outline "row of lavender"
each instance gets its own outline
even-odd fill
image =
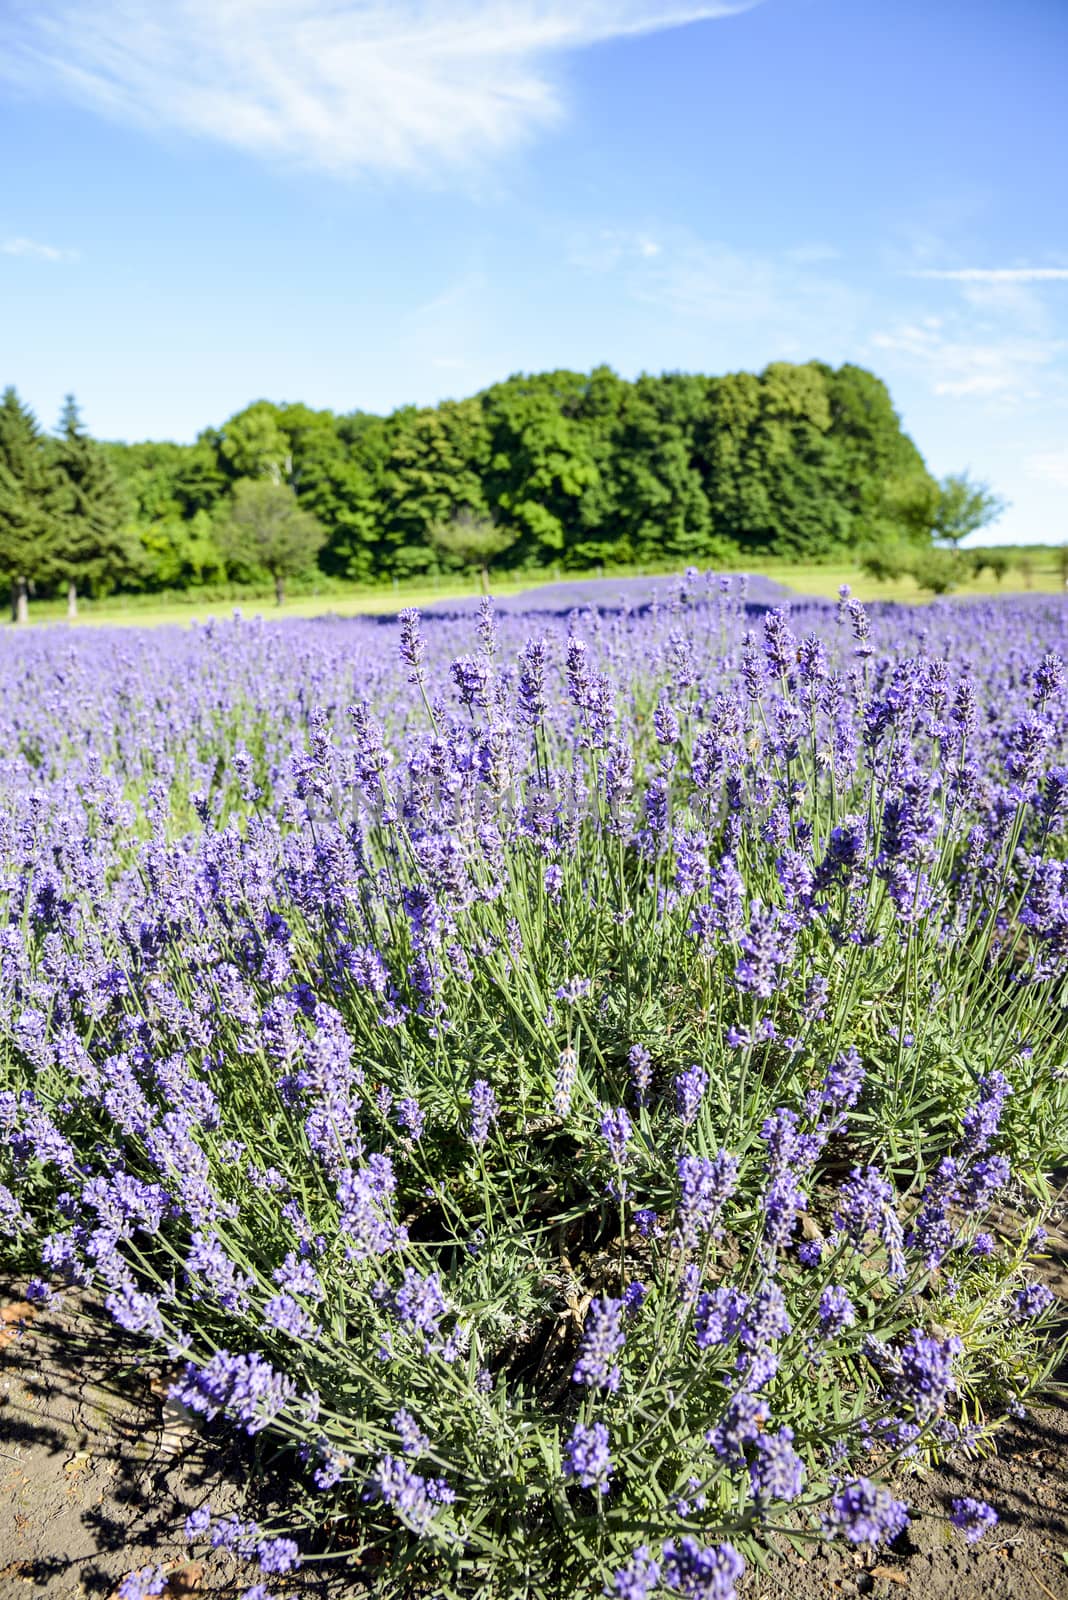
[[[891,1540],[908,1524],[907,1473],[929,1461],[981,1451],[999,1420],[1022,1406],[1051,1363],[1052,1298],[1033,1274],[1046,1176],[1068,1146],[1063,1034],[1068,990],[1066,607],[1060,601],[866,612],[854,602],[758,611],[738,583],[690,575],[648,612],[334,624],[224,623],[188,633],[34,634],[9,644],[0,668],[0,826],[3,1220],[35,1263],[34,1295],[90,1285],[116,1321],[179,1364],[174,1394],[191,1409],[293,1447],[292,1525],[267,1528],[191,1507],[187,1535],[260,1564],[262,1583],[322,1554],[352,1559],[377,1596],[732,1596],[747,1563],[793,1539]],[[969,1539],[993,1524],[991,1508],[963,1499],[946,1512]],[[127,1580],[126,1596],[160,1593],[165,1574],[149,1568]]]

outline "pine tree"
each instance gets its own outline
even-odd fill
[[[54,455],[58,495],[56,536],[48,564],[52,580],[67,583],[68,617],[76,617],[78,588],[107,589],[136,573],[138,562],[133,542],[125,528],[128,511],[125,495],[105,450],[86,432],[73,396],[67,396],[60,420]]]
[[[8,386],[0,399],[0,574],[10,584],[12,621],[27,621],[29,586],[46,565],[47,551],[54,524],[54,487],[48,464],[45,441],[34,415],[19,399],[14,388]]]

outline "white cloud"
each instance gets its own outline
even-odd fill
[[[70,262],[78,259],[78,251],[60,248],[25,237],[14,237],[0,243],[0,254],[53,263]]]
[[[935,395],[953,398],[978,398],[1008,404],[1039,399],[1050,392],[1051,379],[1055,382],[1058,359],[1068,346],[1064,340],[1021,337],[1007,332],[983,338],[970,337],[963,326],[956,335],[931,318],[921,322],[900,324],[889,330],[874,333],[869,343],[877,350],[921,372]]]
[[[613,228],[602,228],[594,232],[583,231],[572,237],[566,243],[568,258],[573,266],[594,273],[606,273],[631,264],[651,261],[662,254],[663,247],[660,241],[645,233]]]
[[[474,161],[494,154],[562,116],[562,103],[552,70],[553,58],[568,50],[738,12],[760,0],[177,0],[146,6],[143,0],[8,0],[0,11],[0,73],[25,86],[49,89],[125,122],[174,128],[256,153],[335,171],[411,172]]]
[[[994,269],[972,268],[937,270],[919,270],[909,273],[911,277],[975,284],[1016,284],[1058,281],[1068,281],[1068,267],[1019,267]]]
[[[1054,485],[1059,488],[1068,489],[1068,445],[1062,449],[1032,454],[1025,458],[1024,466],[1028,476]]]
[[[635,298],[656,305],[681,318],[733,330],[747,330],[756,345],[783,359],[800,359],[843,352],[860,324],[865,296],[840,277],[811,265],[801,266],[794,251],[768,254],[736,249],[721,242],[695,239],[681,234],[669,240],[660,258],[634,265],[630,287]]]

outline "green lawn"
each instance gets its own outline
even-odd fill
[[[67,623],[65,602],[57,600],[31,604],[32,624],[155,626],[165,624],[188,624],[214,617],[229,617],[236,608],[246,616],[284,617],[345,616],[391,612],[403,606],[423,607],[438,600],[470,596],[479,592],[475,579],[441,581],[352,588],[346,591],[296,596],[277,608],[270,593],[234,601],[191,599],[179,601],[148,596],[121,596],[102,601],[82,601],[76,624]],[[833,598],[844,582],[859,599],[925,603],[931,597],[919,590],[911,576],[880,584],[851,564],[817,564],[766,562],[751,569],[783,583],[798,594]],[[1055,550],[1037,548],[1030,574],[1013,567],[999,585],[987,570],[955,591],[960,597],[1026,592],[1065,593]],[[639,569],[611,569],[603,573],[571,573],[516,576],[494,580],[493,593],[503,596],[558,580],[597,576],[618,577],[642,575]]]

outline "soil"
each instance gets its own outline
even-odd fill
[[[123,1575],[156,1562],[170,1575],[164,1600],[192,1600],[201,1595],[239,1595],[256,1578],[252,1569],[221,1553],[193,1558],[180,1533],[186,1514],[207,1500],[215,1511],[264,1518],[262,1489],[250,1490],[251,1447],[233,1443],[222,1433],[203,1432],[165,1396],[167,1383],[158,1365],[71,1299],[61,1308],[33,1312],[0,1285],[0,1600],[97,1598],[111,1600]],[[1068,1600],[1068,1400],[1065,1395],[1002,1431],[995,1456],[910,1480],[905,1491],[912,1504],[944,1513],[952,1496],[966,1494],[990,1501],[1002,1518],[996,1532],[972,1548],[941,1520],[918,1518],[891,1550],[861,1554],[819,1546],[808,1558],[787,1554],[744,1591],[743,1600],[822,1600],[871,1594],[877,1600],[909,1595],[925,1600]],[[322,1600],[361,1593],[339,1573],[320,1582],[304,1572],[294,1580],[273,1580],[272,1591]],[[1064,1256],[1055,1275],[1064,1293]]]
[[[197,1590],[220,1590],[239,1575],[229,1556],[194,1562],[180,1532],[186,1514],[207,1499],[221,1511],[240,1511],[245,1501],[243,1461],[205,1440],[167,1400],[159,1368],[96,1318],[87,1318],[71,1298],[62,1310],[32,1310],[11,1299],[0,1314],[0,1593],[3,1600],[40,1594],[56,1600],[77,1596],[111,1597],[122,1577],[135,1568],[159,1562],[172,1575],[170,1600]]]

